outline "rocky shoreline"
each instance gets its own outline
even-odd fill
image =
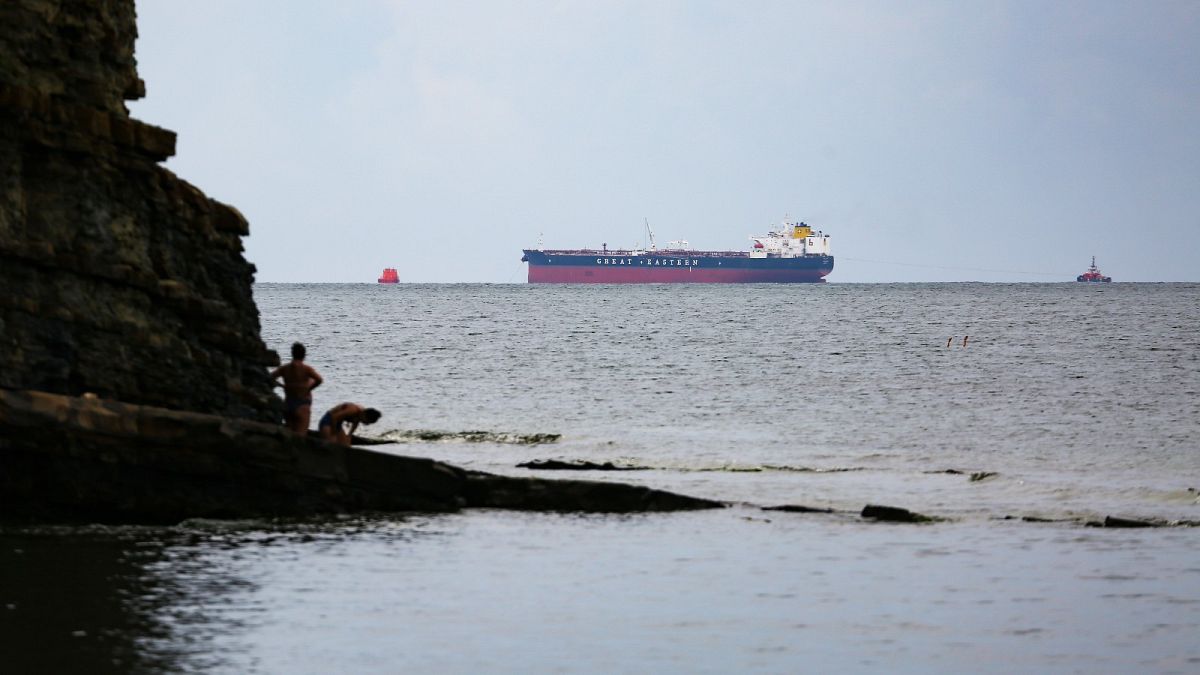
[[[338,446],[288,432],[277,424],[283,407],[266,373],[279,359],[263,342],[252,290],[255,268],[241,253],[251,226],[234,207],[216,201],[159,164],[175,153],[175,133],[131,118],[125,102],[147,95],[133,56],[137,27],[133,0],[8,0],[0,5],[0,288],[0,518],[29,520],[168,523],[194,517],[292,516],[357,511],[451,511],[469,507],[568,511],[619,512],[720,508],[723,503],[613,482],[511,477],[471,472],[439,462]],[[499,435],[489,432],[409,432],[395,440],[422,442],[453,440],[534,445],[558,441],[557,434]],[[545,460],[521,465],[534,470],[635,471],[650,467]],[[893,507],[867,505],[860,516],[874,520],[925,523],[943,520]],[[1176,524],[1110,516],[1094,523],[1107,527],[1148,527]],[[831,510],[781,505],[773,510],[811,513]],[[776,470],[829,472],[860,470],[769,467]],[[995,472],[975,472],[970,482],[992,479]]]
[[[193,518],[305,517],[361,512],[451,512],[470,508],[599,513],[655,512],[725,508],[723,502],[615,482],[506,476],[467,470],[427,458],[409,457],[328,443],[314,436],[298,436],[275,424],[93,398],[0,389],[0,520],[20,522],[173,524]],[[953,519],[870,503],[858,512],[795,504],[757,507],[763,511],[795,514],[849,516],[876,522],[931,524]],[[1194,527],[1200,522],[1108,516],[1100,520],[1005,516],[997,520],[1113,528]],[[531,462],[521,468],[611,471],[610,465],[582,462]],[[355,442],[371,445],[390,442],[358,437]]]
[[[8,519],[48,522],[173,523],[195,517],[220,518],[305,516],[363,511],[413,511],[442,512],[478,508],[615,513],[723,508],[723,503],[642,487],[609,482],[508,477],[466,470],[429,459],[400,456],[333,444],[292,433],[276,424],[41,392],[0,390],[0,512]]]

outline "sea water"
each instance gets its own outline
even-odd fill
[[[1200,284],[834,284],[790,286],[288,285],[256,285],[265,342],[283,355],[299,339],[326,383],[315,392],[314,416],[345,400],[383,410],[380,422],[359,432],[395,440],[378,451],[435,458],[472,469],[510,475],[618,480],[728,502],[723,510],[622,516],[470,510],[454,514],[346,516],[307,521],[190,521],[174,527],[7,527],[0,531],[0,626],[6,662],[23,668],[253,672],[1011,672],[1200,672],[1200,528],[1114,529],[1087,526],[1108,516],[1176,522],[1200,520]],[[941,519],[925,524],[876,523],[858,517],[865,504],[895,505]],[[542,459],[615,464],[633,471],[540,472],[516,465]],[[785,505],[830,509],[829,514],[763,510]]]

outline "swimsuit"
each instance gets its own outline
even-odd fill
[[[334,411],[330,411],[320,416],[320,422],[317,423],[317,429],[322,429],[325,425],[331,430],[338,431],[342,431],[342,425],[347,423],[345,419],[339,420],[336,425],[334,422]]]
[[[294,414],[301,408],[311,405],[313,397],[309,396],[308,397],[295,399],[291,398],[285,398],[285,409],[288,414]]]

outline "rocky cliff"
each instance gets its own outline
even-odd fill
[[[260,420],[278,420],[280,404],[265,373],[279,358],[264,346],[251,290],[255,268],[244,259],[241,238],[249,233],[247,222],[234,208],[217,202],[158,164],[174,153],[175,133],[131,119],[124,102],[144,94],[133,53],[136,30],[134,0],[5,0],[0,3],[0,388],[41,390],[74,396],[89,392],[131,403]]]
[[[615,483],[514,478],[465,471],[437,462],[343,447],[287,431],[278,424],[281,408],[266,372],[279,358],[264,347],[251,288],[255,268],[243,258],[241,238],[249,233],[246,219],[158,165],[174,153],[174,133],[131,119],[123,101],[143,95],[132,52],[136,31],[133,0],[0,0],[0,520],[172,522],[191,517],[299,516],[354,511],[455,510],[464,507],[615,512],[718,508],[719,503]]]

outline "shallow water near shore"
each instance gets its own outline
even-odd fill
[[[0,532],[0,616],[21,664],[250,672],[453,672],[1006,671],[1196,672],[1200,664],[1200,527],[1123,530],[1084,527],[1106,516],[1200,522],[1200,284],[832,284],[803,286],[257,285],[255,291],[267,344],[284,354],[299,339],[328,383],[315,392],[314,417],[344,399],[380,408],[384,418],[359,432],[398,441],[375,450],[428,457],[495,473],[631,482],[732,503],[729,510],[616,516],[470,511],[457,514],[354,517],[316,522],[188,522],[172,528],[6,528]],[[895,505],[947,520],[923,525],[868,523],[856,515],[868,503]],[[644,467],[638,471],[535,472],[515,465],[545,459]],[[762,511],[778,504],[829,508],[833,514]]]

